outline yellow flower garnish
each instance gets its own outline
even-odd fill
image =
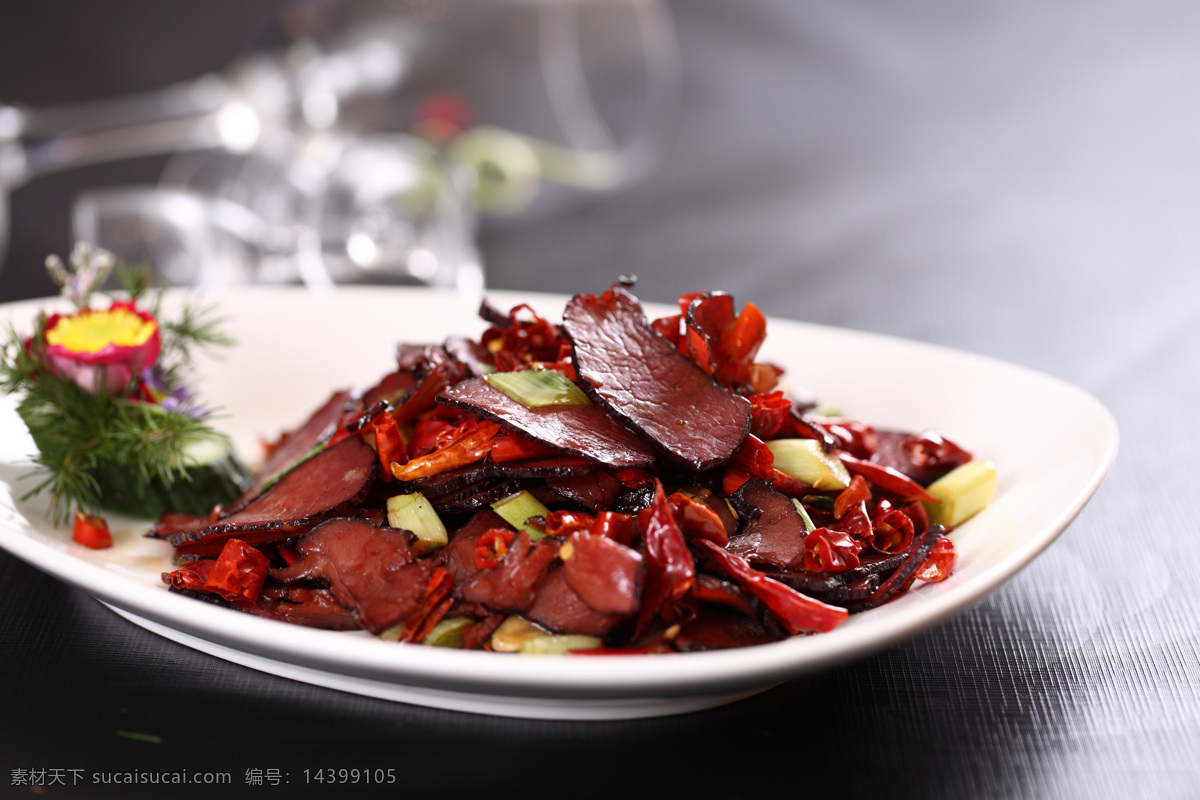
[[[97,353],[106,347],[138,347],[148,342],[157,330],[155,321],[146,319],[123,305],[106,310],[97,310],[61,318],[56,326],[46,333],[46,343],[60,346],[73,353]]]

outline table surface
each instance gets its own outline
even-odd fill
[[[1055,544],[1009,583],[944,625],[884,651],[719,709],[664,719],[586,724],[503,719],[419,708],[354,696],[266,675],[198,653],[130,625],[87,596],[6,555],[0,555],[0,795],[29,793],[13,784],[18,770],[228,770],[248,797],[281,794],[284,788],[242,786],[247,770],[281,770],[297,782],[305,767],[395,769],[393,794],[430,788],[452,796],[476,788],[559,790],[582,796],[706,789],[736,798],[827,784],[850,796],[1168,798],[1200,797],[1200,562],[1195,557],[1200,434],[1192,404],[1200,393],[1200,47],[1200,5],[1184,2],[953,2],[909,0],[891,4],[694,0],[674,5],[683,69],[678,118],[658,170],[638,185],[525,226],[488,229],[480,237],[491,287],[572,293],[597,275],[637,274],[642,299],[664,301],[696,288],[722,288],[774,315],[932,342],[1021,364],[1076,384],[1105,403],[1121,426],[1121,453],[1098,495]],[[130,0],[96,38],[94,12],[61,1],[0,10],[0,101],[36,104],[79,100],[213,70],[250,42],[266,5],[220,3],[230,17]],[[140,162],[53,176],[14,193],[11,257],[0,274],[0,300],[48,294],[34,264],[67,246],[69,198],[85,184],[145,180],[159,164]],[[139,792],[87,780],[52,796],[129,798]],[[340,796],[332,786],[308,786],[312,796]],[[153,733],[158,743],[129,738],[117,731]],[[176,796],[211,796],[193,785]]]

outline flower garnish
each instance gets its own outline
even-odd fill
[[[114,302],[108,310],[84,309],[70,315],[56,314],[47,319],[43,331],[44,355],[50,366],[59,376],[71,379],[90,394],[104,393],[114,395],[126,388],[135,377],[154,364],[161,350],[161,338],[157,321],[151,314],[140,310],[131,302]]]
[[[216,332],[206,312],[185,305],[178,319],[165,320],[158,301],[142,304],[149,284],[148,271],[125,268],[104,250],[81,243],[74,248],[67,267],[56,257],[47,258],[46,267],[75,307],[72,313],[42,314],[32,335],[21,336],[10,325],[0,364],[0,389],[20,396],[17,409],[39,450],[35,460],[41,480],[25,497],[47,491],[51,496],[51,514],[59,524],[70,520],[73,506],[85,515],[104,508],[142,517],[157,517],[165,508],[206,514],[215,504],[234,498],[249,474],[233,456],[227,439],[207,426],[208,413],[182,381],[191,361],[191,348],[230,343]],[[106,307],[93,306],[92,296],[115,270],[128,296],[107,301]]]

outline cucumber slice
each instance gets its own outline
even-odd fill
[[[214,433],[209,433],[184,445],[182,472],[169,482],[156,474],[143,479],[136,466],[111,462],[100,466],[94,473],[103,508],[135,517],[156,519],[168,510],[194,514],[208,514],[215,505],[235,499],[250,480],[251,473],[236,456],[228,437]]]

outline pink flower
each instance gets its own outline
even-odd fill
[[[86,308],[73,314],[50,316],[44,327],[44,357],[56,374],[71,379],[92,395],[102,392],[112,395],[124,391],[134,378],[156,362],[161,348],[161,338],[158,324],[152,315],[140,310],[132,302],[114,302],[108,310]]]

